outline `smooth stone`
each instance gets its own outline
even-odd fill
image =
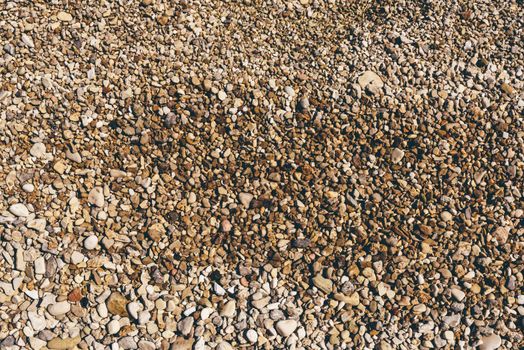
[[[218,98],[222,101],[223,101],[227,98],[227,94],[223,91],[221,89],[218,93]]]
[[[107,330],[109,334],[114,335],[112,334],[117,334],[120,330],[120,325],[119,321],[115,320],[111,320],[107,325]]]
[[[118,344],[121,349],[137,349],[138,347],[138,346],[135,340],[131,336],[127,336],[123,338],[122,337],[119,341],[118,339]]]
[[[35,188],[33,184],[29,183],[27,183],[22,186],[22,188],[23,190],[28,193],[32,193],[33,192]]]
[[[96,248],[98,244],[98,240],[97,236],[93,235],[91,235],[85,239],[83,243],[85,249],[86,248],[88,250],[92,250]]]
[[[34,337],[30,337],[29,340],[30,345],[32,350],[39,350],[45,346],[46,346],[47,342],[41,339]]]
[[[479,350],[494,350],[499,348],[502,344],[502,340],[500,336],[496,334],[491,334],[493,335],[483,337],[480,339]]]
[[[105,203],[105,201],[103,193],[103,189],[100,187],[95,187],[89,192],[88,199],[89,203],[90,203],[98,207],[103,207]]]
[[[57,18],[61,21],[67,22],[72,21],[73,18],[72,15],[66,12],[61,11],[61,12],[58,13]]]
[[[371,71],[365,71],[364,73],[359,76],[358,81],[359,86],[363,89],[365,89],[374,94],[377,94],[384,85],[383,81],[382,80],[375,72]]]
[[[447,211],[443,211],[440,216],[442,221],[447,222],[451,221],[453,218],[452,214],[451,213]]]
[[[29,152],[30,154],[31,155],[37,158],[39,158],[45,155],[46,151],[46,148],[44,144],[39,142],[36,142],[31,148]]]
[[[283,321],[278,321],[275,326],[276,331],[282,336],[284,337],[288,337],[290,335],[295,331],[298,326],[298,324],[296,320],[281,320]]]
[[[54,316],[59,316],[65,314],[70,311],[71,307],[70,303],[66,301],[62,301],[54,304],[49,305],[47,309],[50,314]]]
[[[141,350],[155,350],[156,348],[155,344],[153,342],[145,340],[140,340],[138,343],[138,348]]]
[[[405,156],[405,152],[397,148],[394,148],[391,154],[391,161],[395,164],[399,163],[404,157]]]
[[[454,298],[458,301],[460,302],[465,298],[466,294],[462,291],[456,288],[451,288],[451,293]]]
[[[252,343],[256,343],[258,339],[258,334],[255,330],[251,329],[249,329],[246,333],[246,338],[248,341]]]
[[[46,321],[45,316],[41,315],[36,314],[38,313],[32,312],[28,312],[28,317],[32,327],[35,332],[38,332],[46,328]]]
[[[25,205],[21,203],[16,203],[18,204],[14,204],[9,207],[9,211],[14,215],[18,217],[26,217],[29,215],[29,211]]]
[[[215,349],[218,350],[232,350],[234,349],[232,345],[224,340],[217,345]]]
[[[71,349],[75,347],[79,344],[81,340],[81,336],[77,336],[73,338],[67,338],[63,339],[58,337],[52,339],[47,343],[47,347],[50,349],[63,350]]]
[[[138,303],[136,302],[132,302],[127,305],[127,309],[130,316],[134,319],[138,319],[138,313],[140,308]]]
[[[221,223],[221,228],[223,232],[230,232],[232,229],[232,225],[230,221],[226,219],[223,219]]]

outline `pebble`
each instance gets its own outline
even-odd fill
[[[218,350],[234,350],[233,346],[229,343],[226,341],[222,341],[217,345],[215,349]]]
[[[25,205],[21,203],[16,203],[18,204],[14,204],[9,207],[9,211],[14,215],[18,217],[25,217],[29,216],[29,211]]]
[[[117,334],[120,330],[120,325],[119,321],[115,320],[111,320],[107,325],[107,329],[108,333],[112,335]]]
[[[181,321],[178,324],[178,329],[182,335],[187,336],[191,333],[193,327],[194,319],[194,318],[190,316],[185,318]]]
[[[107,301],[106,300],[106,305],[109,312],[114,315],[118,315],[124,317],[128,316],[126,306],[127,308],[127,300],[121,293],[117,292],[113,292],[109,297]]]
[[[102,187],[95,187],[89,192],[88,199],[89,203],[90,203],[100,208],[104,207],[105,201],[105,200]]]
[[[327,294],[331,293],[333,290],[333,283],[331,280],[324,278],[321,274],[314,276],[313,281],[314,285],[323,292]]]
[[[449,222],[453,220],[453,217],[451,213],[447,211],[443,211],[440,216],[442,221],[445,222]]]
[[[282,336],[284,337],[288,337],[290,335],[297,329],[298,325],[297,321],[293,320],[281,320],[276,323],[275,326],[276,331]]]
[[[67,313],[71,310],[71,304],[66,301],[62,301],[49,305],[47,309],[50,314],[54,316],[59,316],[63,315]]]
[[[394,148],[391,154],[391,159],[394,164],[400,163],[403,158],[404,158],[405,152],[397,148]]]
[[[485,336],[480,339],[479,350],[493,350],[497,349],[502,345],[502,341],[500,336],[496,334],[493,334],[489,336]]]
[[[455,288],[451,288],[451,293],[454,298],[458,301],[460,302],[465,299],[466,294],[462,291],[459,289]]]
[[[247,209],[249,209],[251,201],[252,201],[254,196],[253,195],[249,193],[241,192],[239,195],[239,199],[242,205]]]
[[[43,143],[39,142],[35,143],[35,145],[34,143],[29,152],[33,157],[39,158],[43,157],[46,153],[46,147]]]
[[[66,12],[60,11],[57,16],[57,18],[61,21],[68,22],[73,20],[72,15]]]
[[[83,243],[85,249],[86,248],[88,250],[92,250],[96,248],[98,245],[98,238],[94,235],[90,235],[85,239]]]
[[[75,337],[69,338],[64,338],[56,337],[48,341],[47,346],[50,349],[62,350],[73,349],[76,345],[80,344],[81,339],[80,335]]]
[[[254,343],[256,343],[258,340],[258,335],[256,331],[251,329],[248,329],[246,333],[246,338],[249,342]]]

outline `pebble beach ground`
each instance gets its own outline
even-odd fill
[[[417,0],[351,1],[298,0],[4,1],[0,2],[0,349],[220,350],[239,349],[518,349],[524,347],[524,118],[524,9],[522,1],[469,1]]]

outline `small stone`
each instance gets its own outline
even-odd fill
[[[32,38],[27,35],[28,34],[23,33],[21,37],[22,41],[26,46],[30,48],[34,48],[34,43]]]
[[[451,288],[451,293],[454,298],[458,301],[461,302],[465,297],[465,293],[462,291],[456,288]]]
[[[182,335],[187,336],[189,335],[192,329],[194,321],[194,318],[190,316],[185,318],[181,321],[178,324],[178,329],[181,333]]]
[[[46,151],[46,148],[44,144],[40,142],[36,142],[31,148],[29,152],[31,155],[37,158],[39,158],[45,155]]]
[[[500,336],[496,334],[493,334],[489,336],[485,336],[480,339],[479,350],[493,350],[497,349],[502,345],[502,341]]]
[[[507,228],[502,226],[498,226],[493,233],[493,236],[498,245],[506,243],[509,237],[509,232]]]
[[[59,316],[65,314],[71,310],[71,304],[67,301],[63,301],[53,304],[49,305],[47,309],[50,314],[54,316]]]
[[[127,305],[127,309],[130,316],[134,319],[138,319],[139,304],[135,302],[131,302]]]
[[[258,334],[255,330],[249,329],[246,333],[246,338],[249,342],[254,343],[256,343],[258,339]]]
[[[164,237],[166,233],[166,229],[162,223],[153,223],[148,229],[148,235],[154,242],[158,242]]]
[[[46,328],[46,319],[43,315],[39,315],[35,312],[28,312],[28,317],[32,327],[34,331],[38,332]]]
[[[33,184],[29,183],[27,183],[22,186],[22,188],[23,190],[28,193],[32,193],[33,192],[35,188]]]
[[[128,316],[126,306],[127,308],[127,300],[121,293],[117,292],[113,292],[108,299],[106,303],[108,311],[112,314],[114,315],[118,315],[124,317]]]
[[[394,148],[391,154],[391,161],[395,164],[399,163],[404,157],[405,153],[405,152],[397,148]]]
[[[333,290],[333,282],[330,280],[323,277],[322,275],[318,274],[313,278],[313,282],[316,287],[322,291],[327,294],[331,293]]]
[[[381,340],[378,347],[379,350],[393,350],[393,348],[389,343],[384,340]]]
[[[29,211],[25,205],[21,203],[16,203],[18,204],[14,204],[9,207],[9,211],[14,215],[18,217],[26,217],[29,215]]]
[[[358,293],[356,292],[349,296],[341,293],[336,293],[334,294],[334,298],[339,301],[341,301],[347,304],[354,306],[356,306],[360,304],[360,298]]]
[[[83,243],[85,249],[90,250],[91,250],[95,249],[98,245],[98,240],[97,236],[93,235],[91,235],[85,239]]]
[[[515,93],[515,89],[510,85],[506,83],[502,83],[501,85],[501,89],[507,94],[509,95],[513,95]]]
[[[221,89],[218,93],[218,98],[222,101],[223,101],[227,98],[227,94],[222,90]]]
[[[46,346],[47,342],[38,338],[34,337],[30,337],[29,340],[30,345],[32,350],[38,350]]]
[[[89,192],[88,199],[89,203],[90,203],[100,208],[104,206],[105,202],[105,201],[103,193],[103,189],[100,187],[95,187]]]
[[[57,18],[61,21],[67,22],[72,21],[73,18],[72,15],[66,12],[61,11],[61,12],[58,13]]]
[[[283,321],[278,321],[275,326],[276,331],[282,336],[284,337],[288,337],[290,335],[295,331],[298,326],[298,324],[296,320],[281,320]]]
[[[366,89],[371,92],[373,93],[377,93],[384,85],[384,84],[382,80],[375,72],[371,71],[365,71],[364,73],[360,75],[358,79],[358,83],[362,89]]]
[[[138,347],[138,346],[135,340],[131,336],[127,336],[118,340],[118,344],[121,349],[137,349]]]
[[[239,199],[243,206],[247,209],[248,209],[252,200],[254,196],[253,195],[249,193],[241,192],[239,195]]]
[[[444,222],[448,222],[452,220],[453,218],[452,214],[451,213],[447,211],[443,211],[440,215],[442,221]]]
[[[226,219],[223,219],[221,223],[221,228],[223,232],[230,232],[232,229],[232,225],[230,221]]]
[[[217,345],[215,349],[218,350],[234,350],[233,346],[229,343],[225,341],[222,341]]]
[[[68,300],[71,302],[79,302],[83,297],[82,293],[80,288],[74,288],[68,295]]]
[[[220,312],[220,316],[230,318],[234,316],[235,315],[236,305],[236,301],[234,300],[230,300],[230,301],[223,305],[223,306]]]
[[[111,320],[107,325],[107,330],[109,334],[114,335],[112,334],[117,334],[120,330],[120,325],[119,321],[115,320]]]

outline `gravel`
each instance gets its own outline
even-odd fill
[[[317,0],[233,1],[195,0],[173,1],[25,2],[4,1],[0,12],[0,349],[298,349],[518,349],[524,346],[523,242],[524,140],[524,59],[522,2],[518,1],[335,1]]]

